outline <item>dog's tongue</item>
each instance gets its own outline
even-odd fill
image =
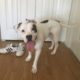
[[[34,41],[30,41],[26,43],[26,47],[28,51],[33,52],[34,51],[34,47],[35,43]]]

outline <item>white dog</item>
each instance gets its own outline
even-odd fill
[[[50,47],[49,48],[49,49],[53,49],[53,52],[52,50],[51,54],[55,54],[57,50],[58,46],[59,37],[60,31],[61,30],[60,23],[58,21],[52,20],[45,20],[41,22],[35,22],[34,20],[30,20],[26,19],[26,21],[18,24],[17,29],[21,34],[25,43],[27,43],[32,40],[33,41],[35,41],[35,57],[32,67],[32,72],[35,73],[37,72],[37,65],[40,54],[43,46],[44,41],[49,37],[51,38],[52,43]],[[29,53],[26,59],[26,61],[30,61],[32,56],[31,52],[29,50],[28,54]],[[53,48],[54,46],[54,50]]]

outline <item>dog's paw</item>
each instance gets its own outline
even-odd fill
[[[31,60],[32,56],[31,54],[28,54],[27,59],[26,57],[25,61],[28,62]]]
[[[57,53],[53,51],[52,50],[51,55],[55,55]]]
[[[36,67],[32,67],[32,73],[35,74],[36,74],[37,70],[37,68]]]
[[[52,45],[50,48],[49,46],[49,50],[52,50],[53,49]]]
[[[31,59],[31,57],[28,57],[24,60],[27,62],[29,62]]]

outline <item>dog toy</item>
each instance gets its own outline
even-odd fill
[[[22,55],[24,52],[24,45],[22,43],[16,44],[11,44],[13,43],[6,45],[6,47],[5,48],[1,48],[0,51],[1,54],[12,53],[16,52],[16,56],[22,56]]]
[[[34,41],[30,41],[26,43],[26,47],[28,51],[33,52],[34,52],[35,49],[34,48],[35,42]]]

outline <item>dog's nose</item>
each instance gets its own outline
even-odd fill
[[[32,40],[32,35],[27,35],[26,38],[29,42],[30,41]]]

